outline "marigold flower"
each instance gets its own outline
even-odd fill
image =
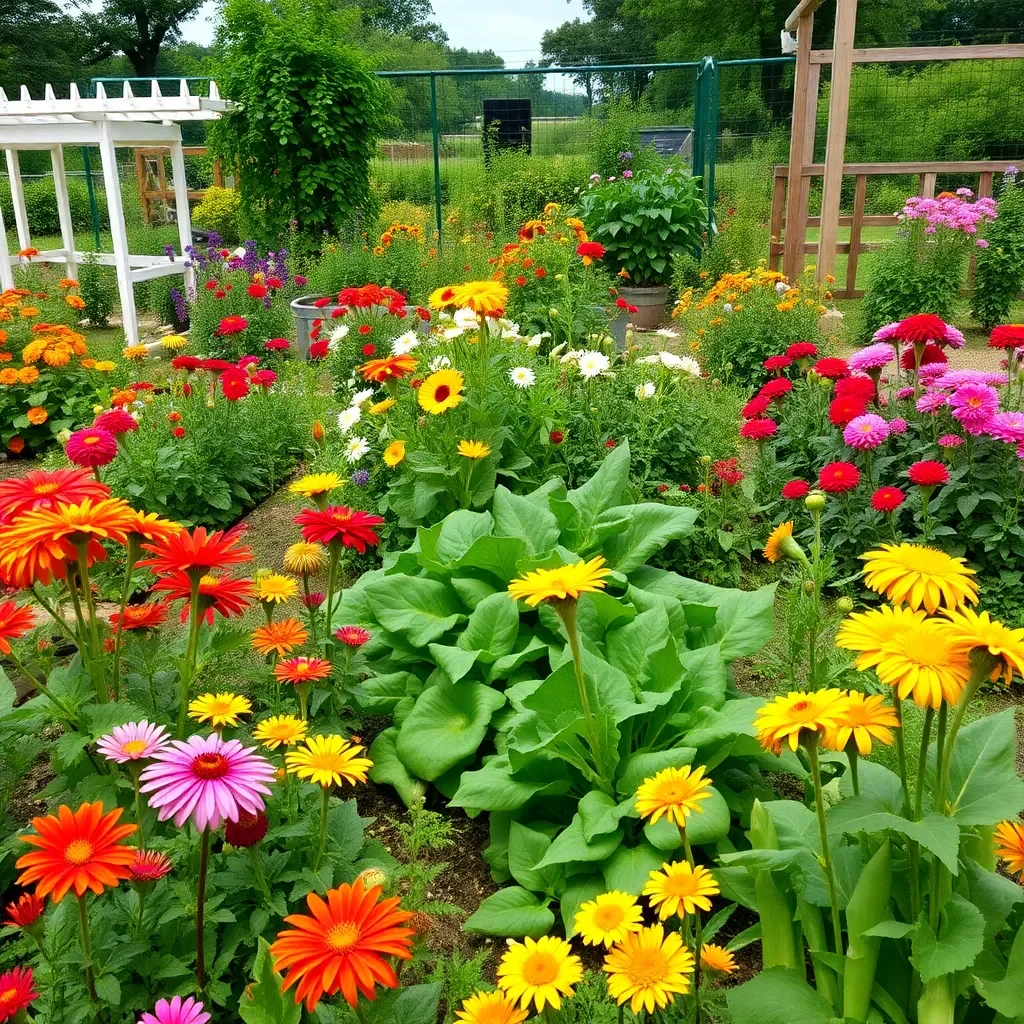
[[[428,414],[437,415],[458,406],[462,402],[464,381],[462,373],[456,370],[443,369],[430,374],[417,389],[417,402]]]
[[[308,737],[301,746],[285,754],[286,769],[300,778],[326,788],[338,786],[345,782],[354,785],[358,782],[366,782],[368,772],[373,765],[371,759],[359,755],[365,749],[360,745],[351,744],[339,734]]]
[[[554,936],[545,936],[535,940],[527,936],[522,942],[510,942],[497,970],[497,985],[525,1010],[533,1004],[538,1012],[542,1012],[547,1004],[559,1010],[562,998],[574,995],[573,987],[583,979],[583,968],[579,957],[573,954],[569,942]]]
[[[322,545],[301,541],[292,544],[287,548],[283,557],[283,565],[286,571],[299,574],[308,574],[318,572],[327,566],[328,562],[327,554]]]
[[[806,693],[790,691],[787,695],[777,697],[757,710],[755,725],[760,743],[767,750],[778,753],[784,741],[795,752],[801,742],[813,741],[817,734],[836,728],[844,712],[847,698],[845,693],[837,689],[825,689]]]
[[[1007,820],[1000,823],[996,826],[994,834],[994,845],[996,857],[1003,861],[1008,872],[1019,877],[1024,871],[1024,824],[1018,821],[1011,821]]]
[[[606,585],[605,578],[612,571],[603,567],[605,560],[602,556],[595,556],[592,560],[568,564],[555,568],[533,570],[510,582],[508,590],[515,600],[524,599],[529,607],[534,607],[543,601],[568,600],[577,600],[582,594],[603,589]]]
[[[608,948],[621,941],[630,933],[641,930],[643,917],[642,911],[633,896],[615,889],[597,896],[594,900],[584,902],[575,916],[575,928],[584,944],[595,946],[602,945]]]
[[[673,915],[683,918],[687,914],[694,914],[698,910],[709,911],[711,907],[710,897],[719,894],[720,889],[710,871],[702,865],[692,867],[685,862],[663,863],[661,871],[651,871],[642,893],[649,897],[652,909],[656,909],[661,921]]]
[[[456,448],[459,454],[471,460],[478,460],[483,459],[491,454],[490,446],[485,442],[474,440],[461,440]]]
[[[76,812],[62,805],[56,816],[36,817],[30,822],[37,833],[19,836],[19,840],[37,848],[17,859],[16,867],[23,870],[18,879],[18,885],[36,884],[35,894],[41,898],[49,894],[53,902],[59,903],[71,888],[79,898],[89,889],[98,895],[129,875],[128,867],[134,859],[135,850],[119,842],[138,830],[135,824],[117,824],[123,809],[117,808],[105,814],[102,802],[82,803]]]
[[[307,723],[291,715],[277,715],[269,718],[257,724],[252,733],[253,738],[259,741],[270,750],[276,750],[282,745],[288,747],[293,746],[306,738],[307,730]]]
[[[660,923],[628,935],[607,955],[602,969],[608,974],[607,982],[609,995],[621,1006],[628,1001],[633,1015],[639,1015],[642,1008],[649,1015],[673,1003],[676,995],[686,995],[691,989],[690,976],[694,968],[694,958],[685,946],[679,932],[672,931],[666,935]]]
[[[934,548],[903,543],[899,545],[885,544],[860,556],[865,563],[865,584],[873,591],[883,594],[895,604],[907,604],[914,609],[923,607],[933,615],[939,607],[954,608],[964,603],[976,604],[978,600],[978,583],[972,578],[977,571],[968,566],[963,558],[954,557]]]
[[[206,693],[191,701],[188,706],[188,717],[200,722],[208,722],[213,729],[237,726],[241,715],[249,715],[252,710],[252,704],[247,698],[231,693]]]

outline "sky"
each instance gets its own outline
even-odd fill
[[[540,40],[545,31],[577,17],[587,21],[588,16],[580,0],[516,0],[513,4],[500,0],[433,0],[434,18],[447,32],[452,46],[475,50],[494,49],[509,67],[520,66],[529,60],[537,61],[540,57]],[[183,27],[183,36],[186,40],[206,44],[212,42],[215,4],[210,0],[195,18]]]

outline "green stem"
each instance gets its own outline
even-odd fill
[[[361,1003],[358,1002],[354,1008],[355,1013],[360,1023],[361,1024],[367,1024],[367,1019],[365,1015],[365,1012],[362,1008]]]
[[[859,796],[860,792],[859,779],[859,755],[855,745],[851,742],[847,749],[847,753],[850,769],[851,782],[854,796]]]
[[[927,773],[927,756],[931,735],[933,721],[935,712],[930,706],[926,711],[919,752],[918,770],[915,789],[914,813],[913,820],[920,821],[922,816],[925,784]]]
[[[44,683],[36,679],[34,675],[27,669],[14,653],[12,648],[12,652],[8,655],[16,668],[25,679],[38,691],[45,696],[67,717],[68,723],[73,729],[77,730],[73,713],[62,700],[52,693]]]
[[[813,735],[806,744],[806,749],[813,780],[816,812],[818,820],[823,862],[830,902],[835,946],[835,953],[844,956],[842,930],[833,865],[828,839],[823,793],[817,747],[817,736]]]
[[[309,622],[312,641],[314,648],[318,645],[315,610],[310,603],[311,593],[309,582],[309,574],[303,571],[302,576],[303,589],[306,600],[305,605]]]
[[[200,991],[205,992],[207,981],[205,963],[205,944],[204,927],[206,882],[209,862],[210,830],[204,828],[201,838],[201,845],[197,892],[196,929],[197,973]]]
[[[86,895],[78,896],[80,930],[85,966],[86,981],[90,997],[93,1002],[97,1002],[97,995],[95,987],[87,910],[86,903]]]
[[[334,593],[336,585],[337,572],[341,549],[339,541],[332,541],[329,547],[329,558],[326,601],[325,600],[326,618],[326,634],[329,639],[332,623]],[[330,661],[330,647],[325,641],[325,654]]]
[[[35,583],[32,584],[31,591],[34,599],[49,615],[58,628],[68,640],[75,644],[76,648],[80,647],[80,641],[70,629],[62,616],[54,609],[43,595],[39,592]]]
[[[143,827],[142,802],[140,788],[140,777],[143,767],[141,763],[137,761],[132,761],[129,765],[129,769],[133,779],[135,799],[135,812],[139,847],[140,851],[145,849],[145,845]]]
[[[196,576],[191,579],[191,591],[189,609],[189,631],[184,663],[184,670],[181,676],[182,691],[177,730],[179,741],[184,739],[187,717],[190,687],[195,673],[195,664],[197,656],[199,631],[202,615],[199,605],[199,597],[200,577]]]
[[[910,818],[911,810],[911,802],[907,770],[906,754],[904,740],[902,708],[902,701],[897,693],[894,693],[894,709],[898,724],[896,732],[896,742],[898,765],[903,793],[903,812],[905,817]]]
[[[114,700],[119,699],[119,692],[121,661],[121,654],[123,630],[121,625],[130,594],[132,573],[140,552],[140,541],[137,534],[130,534],[126,554],[126,567],[119,604],[118,625],[115,636],[114,662],[112,680],[112,689]]]
[[[326,848],[327,827],[329,808],[329,802],[331,790],[329,786],[322,787],[322,801],[320,821],[320,831],[318,848],[313,867],[314,872],[318,871]]]
[[[702,928],[701,913],[699,909],[695,907],[693,917],[695,932],[695,942],[694,993],[695,1007],[694,1024],[700,1024],[701,1018],[701,974]],[[686,860],[692,871],[696,868],[695,862],[685,826],[678,826],[679,832],[684,848]]]
[[[257,884],[269,904],[271,897],[271,893],[265,877],[262,865],[262,858],[260,852],[259,843],[248,847],[248,852]]]

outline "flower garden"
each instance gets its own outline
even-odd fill
[[[718,269],[700,249],[701,197],[679,170],[639,168],[580,185],[579,206],[544,205],[510,237],[475,223],[441,251],[417,217],[390,210],[353,241],[328,240],[313,254],[210,241],[187,251],[196,288],[170,295],[180,330],[125,348],[88,326],[87,288],[26,256],[17,288],[0,296],[0,435],[11,474],[0,481],[0,724],[6,769],[0,1020],[137,1024],[652,1022],[991,1022],[1024,1019],[1024,822],[1013,702],[1024,671],[1024,534],[1018,516],[1024,478],[1024,325],[963,325],[956,300],[906,309],[876,287],[858,327],[810,272],[794,283],[756,263]],[[999,222],[998,202],[954,194],[906,205],[907,277],[958,291],[978,235]],[[634,291],[673,282],[676,296],[660,327],[633,329]],[[642,223],[650,197],[664,204],[673,231],[653,237]],[[307,353],[288,303],[314,294]]]

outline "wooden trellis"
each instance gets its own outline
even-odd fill
[[[139,195],[144,219],[149,224],[153,219],[153,203],[158,200],[166,204],[172,201],[175,195],[173,188],[168,187],[166,171],[166,159],[170,154],[170,149],[164,148],[137,148],[134,152]],[[220,159],[215,159],[212,165],[212,179],[214,187],[224,187],[224,178]],[[183,156],[202,156],[208,153],[207,147],[183,147]],[[189,201],[202,201],[206,194],[205,188],[197,190],[188,190]],[[151,183],[156,185],[155,189],[151,187]]]

